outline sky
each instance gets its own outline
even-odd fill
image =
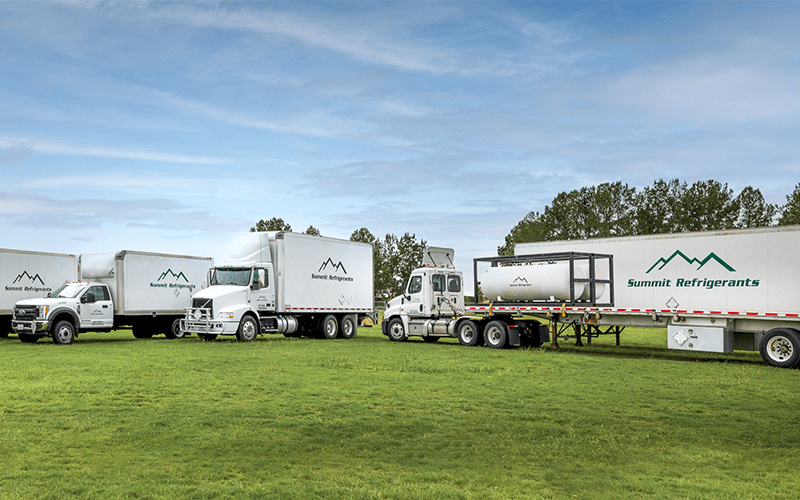
[[[768,202],[783,204],[800,178],[800,2],[345,2],[3,1],[0,7],[0,247],[75,254],[127,249],[225,258],[233,242],[259,220],[280,217],[300,232],[313,225],[325,236],[346,238],[363,226],[378,237],[409,232],[433,245],[455,248],[457,266],[470,273],[473,258],[493,256],[513,226],[531,211],[542,211],[558,193],[618,180],[640,189],[658,179],[718,180],[737,192],[748,185],[760,189]]]

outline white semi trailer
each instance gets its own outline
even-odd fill
[[[180,327],[184,333],[193,333],[205,340],[213,340],[219,335],[235,336],[240,341],[252,341],[259,334],[272,333],[294,336],[298,335],[351,338],[356,335],[360,316],[371,314],[373,309],[373,251],[371,245],[352,241],[287,232],[257,232],[243,236],[232,260],[209,271],[209,287],[195,294],[191,307],[187,308]]]
[[[17,301],[30,298],[43,297],[67,281],[76,281],[78,272],[77,257],[73,255],[5,249],[0,249],[0,337],[5,338],[12,331],[11,322],[14,305]]]
[[[666,327],[669,349],[712,352],[759,351],[765,362],[777,367],[794,367],[800,360],[800,262],[796,256],[800,244],[800,225],[754,229],[517,244],[515,257],[505,261],[499,258],[484,259],[492,265],[479,278],[476,258],[476,275],[488,300],[499,302],[492,306],[476,305],[470,309],[477,312],[507,306],[516,313],[536,315],[573,328],[579,343],[582,335],[590,337],[603,333],[619,333],[624,326]],[[537,268],[554,268],[560,265],[547,255],[594,255],[596,265],[594,275],[578,271],[572,281],[561,282],[566,287],[557,293],[531,294],[523,304],[514,292],[513,279],[524,279]]]
[[[71,344],[81,331],[108,331],[125,326],[131,327],[134,338],[147,338],[163,333],[169,338],[182,337],[179,322],[191,302],[192,293],[204,287],[208,269],[214,265],[211,257],[201,257],[130,251],[124,250],[116,253],[81,254],[79,258],[80,281],[69,282],[50,293],[48,297],[18,301],[15,305],[12,326],[22,342],[36,342],[39,338],[50,336],[56,344]]]

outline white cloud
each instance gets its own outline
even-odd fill
[[[48,155],[84,156],[117,159],[123,159],[188,164],[225,164],[233,161],[227,158],[195,156],[170,153],[92,145],[76,144],[34,137],[28,137],[5,135],[0,135],[0,149],[15,151],[23,150]]]

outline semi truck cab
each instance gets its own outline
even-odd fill
[[[452,316],[463,312],[464,299],[462,285],[462,273],[454,269],[440,268],[420,268],[413,271],[402,296],[398,296],[390,301],[387,308],[386,315],[399,314],[406,315],[412,318],[426,318],[444,316]]]
[[[252,340],[256,332],[241,331],[243,318],[248,314],[257,319],[259,313],[270,313],[275,311],[276,304],[275,295],[275,281],[271,263],[264,263],[260,266],[248,267],[226,266],[212,268],[209,272],[209,287],[196,293],[193,297],[191,308],[187,309],[186,314],[179,327],[183,331],[194,332],[203,338],[209,339],[221,334],[243,336],[242,340]]]

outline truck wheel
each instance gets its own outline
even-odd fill
[[[60,345],[67,345],[73,342],[75,335],[74,325],[68,321],[59,321],[55,326],[53,333],[53,343]]]
[[[796,365],[800,359],[800,336],[794,329],[775,329],[769,331],[762,336],[759,345],[759,351],[763,360],[772,366],[788,368]]]
[[[496,349],[501,349],[506,346],[508,337],[507,328],[504,322],[495,320],[488,323],[484,330],[484,338],[487,346]]]
[[[349,339],[357,335],[357,323],[355,319],[354,315],[346,315],[341,318],[340,324],[340,329],[342,338]]]
[[[339,323],[335,316],[331,315],[326,315],[323,319],[321,323],[322,327],[322,333],[326,339],[334,339],[338,336],[339,330]]]
[[[249,342],[255,339],[259,328],[257,323],[252,316],[244,316],[241,321],[239,328],[237,331],[236,336],[239,341],[245,342]]]
[[[166,337],[170,339],[176,339],[184,337],[184,333],[180,329],[180,318],[176,318],[168,323],[168,329],[165,333]]]
[[[399,318],[393,318],[389,323],[387,329],[388,335],[391,340],[397,342],[402,342],[407,340],[407,336],[401,319]]]
[[[21,342],[26,343],[34,343],[38,341],[39,337],[35,335],[25,334],[18,334],[18,337]]]
[[[458,328],[458,337],[459,341],[462,346],[474,346],[479,345],[480,333],[477,324],[471,320],[466,320],[461,323]]]

